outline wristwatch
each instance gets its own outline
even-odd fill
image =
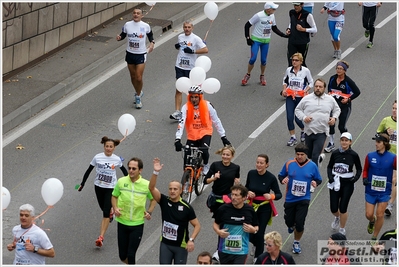
[[[40,247],[36,246],[34,247],[34,251],[32,252],[37,253],[38,252],[39,248]]]
[[[193,238],[189,238],[189,242],[190,241],[194,242],[194,239]]]

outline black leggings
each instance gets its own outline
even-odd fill
[[[341,112],[338,118],[338,128],[341,134],[348,131],[346,127],[347,122],[349,119],[351,112],[351,104],[341,105],[343,104],[338,103],[339,106],[341,110]],[[331,126],[330,127],[329,134],[331,135],[335,134],[335,124]]]
[[[255,234],[250,234],[250,241],[256,248],[255,252],[254,257],[257,257],[264,252],[264,236],[266,229],[268,223],[272,214],[270,204],[265,204],[264,208],[261,206],[257,212],[258,221],[259,225],[259,229],[257,233]],[[263,209],[260,211],[261,207]]]
[[[303,58],[302,66],[307,67],[306,62],[306,58],[308,50],[309,44],[303,44],[297,45],[299,44],[294,44],[288,43],[287,56],[288,63],[288,67],[290,67],[292,66],[292,62],[291,58],[293,54],[297,53],[297,52],[302,54]]]
[[[376,6],[368,7],[363,6],[362,13],[362,19],[363,27],[370,32],[369,41],[372,42],[373,42],[374,33],[375,31],[374,22],[375,22],[378,11],[378,9]]]
[[[333,190],[335,189],[330,189],[330,211],[333,213],[340,211],[340,213],[346,213],[347,211],[348,206],[349,202],[354,190],[354,183],[347,180],[349,180],[350,179],[341,178],[340,181],[340,190],[338,191]]]
[[[111,200],[112,196],[113,188],[103,188],[95,185],[95,191],[98,203],[100,207],[103,212],[103,218],[109,218],[110,214],[111,206],[112,208]]]
[[[210,146],[211,140],[211,135],[206,135],[201,138],[202,139],[196,140],[187,140],[186,145],[190,146],[191,147],[203,147]],[[201,149],[202,153],[203,162],[204,164],[208,164],[209,158],[209,153],[208,149]],[[186,151],[184,157],[187,162],[187,155]]]
[[[186,264],[187,262],[188,252],[186,249],[179,246],[174,246],[168,245],[162,242],[160,242],[160,246],[159,261],[160,264],[169,264],[167,265],[176,264],[174,265],[182,264]]]
[[[123,261],[128,260],[128,264],[136,264],[136,253],[140,244],[143,233],[144,224],[139,225],[135,226],[129,226],[122,224],[118,222],[117,227],[118,242],[119,256],[120,260]]]

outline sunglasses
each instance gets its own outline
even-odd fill
[[[298,59],[292,59],[292,61],[297,62],[301,60]]]
[[[137,167],[128,167],[129,170],[137,170]]]

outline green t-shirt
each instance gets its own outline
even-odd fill
[[[146,200],[148,199],[152,201],[153,197],[148,188],[149,182],[148,180],[143,179],[141,175],[138,180],[133,183],[132,182],[129,175],[118,179],[116,184],[112,193],[113,196],[118,198],[117,207],[121,209],[121,214],[119,217],[115,217],[115,220],[122,224],[129,226],[135,226],[139,225],[144,224],[144,213],[146,209]]]
[[[388,137],[390,137],[390,141],[391,149],[388,151],[394,153],[396,156],[397,152],[397,123],[392,118],[392,116],[388,116],[383,119],[378,127],[377,132],[378,133],[385,133],[388,128],[393,129],[394,129],[394,133],[393,134]]]

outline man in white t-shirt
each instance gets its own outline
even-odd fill
[[[142,109],[142,103],[141,98],[143,95],[142,89],[143,85],[143,78],[142,78],[145,67],[145,65],[147,54],[146,40],[145,36],[147,36],[150,43],[148,50],[148,53],[151,53],[154,48],[155,40],[154,42],[153,33],[150,26],[146,23],[142,21],[143,13],[141,9],[135,8],[133,11],[133,20],[126,22],[122,29],[122,32],[116,38],[117,41],[123,40],[126,36],[128,37],[127,41],[126,55],[125,60],[127,63],[129,72],[131,77],[131,81],[135,90],[135,97],[134,102],[136,109]]]
[[[45,265],[45,257],[55,257],[55,252],[53,246],[45,232],[39,227],[34,224],[34,207],[29,204],[24,204],[19,208],[21,224],[14,227],[12,231],[14,238],[12,243],[7,245],[7,249],[12,252],[15,248],[15,258],[13,262],[14,265]]]
[[[191,70],[195,67],[195,63],[198,54],[204,54],[208,53],[208,49],[206,45],[202,39],[198,36],[192,33],[193,29],[193,24],[186,20],[183,24],[183,33],[178,36],[178,41],[175,45],[175,48],[179,51],[177,57],[175,67],[176,79],[183,77],[189,78],[189,74]],[[176,120],[180,120],[182,118],[182,114],[180,110],[182,103],[182,93],[176,89],[175,96],[175,112],[170,115],[170,119]]]

